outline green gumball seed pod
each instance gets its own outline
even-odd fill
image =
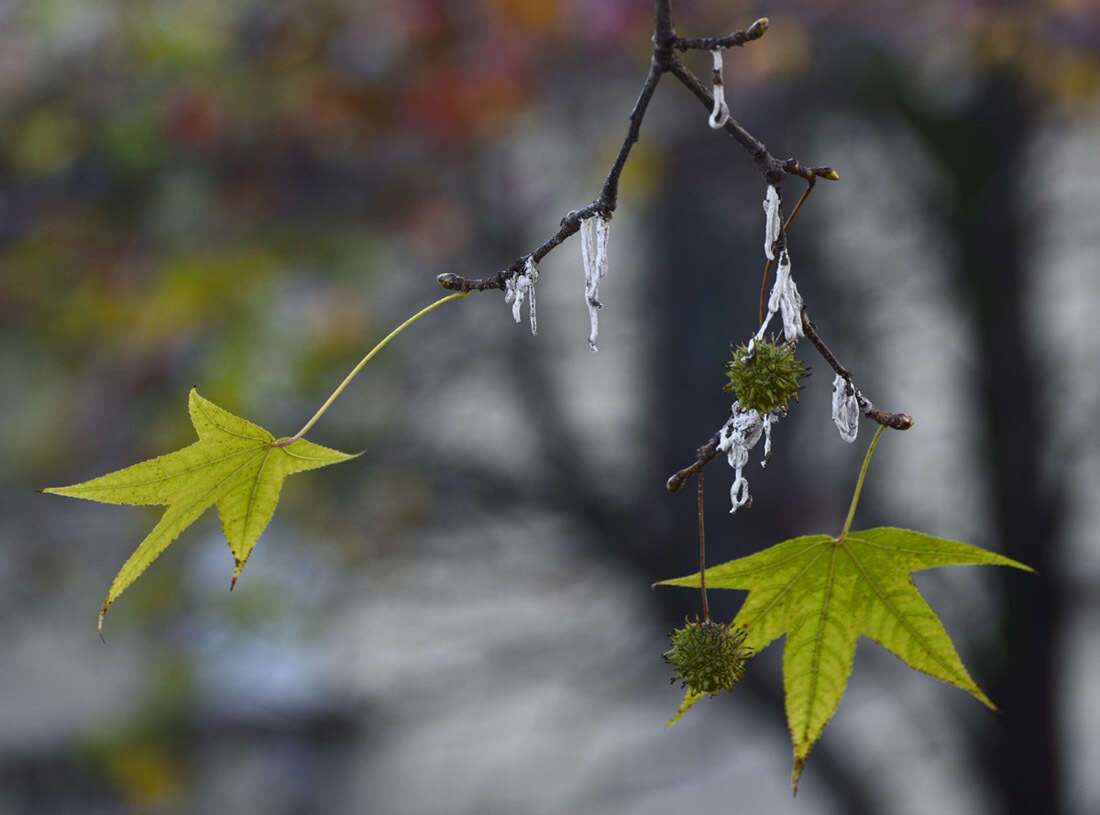
[[[744,674],[745,666],[752,653],[744,644],[746,633],[744,629],[734,628],[729,624],[709,620],[686,620],[684,627],[675,630],[669,635],[673,646],[664,653],[665,660],[676,668],[674,680],[679,679],[684,686],[697,693],[715,695],[724,690],[731,690]]]
[[[809,375],[808,370],[796,356],[792,345],[785,342],[776,343],[773,338],[755,340],[748,345],[738,346],[732,350],[732,360],[726,364],[727,383],[722,390],[735,392],[742,408],[755,410],[762,416],[774,410],[787,410],[789,401],[793,399],[797,401],[802,379]]]

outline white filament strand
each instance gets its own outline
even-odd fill
[[[714,103],[713,110],[707,122],[712,129],[722,129],[729,119],[730,115],[724,93],[723,72],[723,56],[720,49],[716,49],[711,52],[713,61],[713,85],[712,90]]]

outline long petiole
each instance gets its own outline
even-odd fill
[[[370,350],[351,371],[311,418],[295,435],[274,444],[274,446],[284,447],[302,438],[324,414],[368,362],[389,342],[422,317],[447,302],[468,296],[469,291],[454,293],[439,299],[410,317],[394,329]]]
[[[868,469],[870,460],[881,435],[886,428],[886,425],[880,425],[874,436],[866,454],[861,468],[847,517],[842,531],[836,541],[843,541],[849,532],[859,501],[866,473]]]
[[[710,616],[705,576],[706,566],[706,556],[704,522],[704,473],[701,468],[697,473],[698,485],[698,520],[700,575],[700,584],[702,605],[704,620],[709,622]]]

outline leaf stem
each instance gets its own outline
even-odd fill
[[[469,291],[450,294],[436,301],[414,314],[394,329],[371,349],[350,372],[306,424],[294,435],[284,440],[275,443],[274,446],[285,447],[302,438],[324,414],[368,362],[386,345],[408,327],[433,310],[449,301],[468,296]]]
[[[838,542],[843,541],[849,532],[858,504],[871,457],[879,440],[886,426],[880,425],[873,438],[863,461],[844,527],[837,538]]]
[[[699,568],[701,597],[704,620],[709,622],[710,618],[705,572],[706,568],[706,555],[704,525],[704,473],[701,468],[697,473],[698,485],[698,522],[699,544]]]

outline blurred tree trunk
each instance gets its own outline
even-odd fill
[[[993,728],[975,749],[1002,797],[998,813],[1062,812],[1061,738],[1058,729],[1056,681],[1063,610],[1055,565],[1059,558],[1066,484],[1060,473],[1043,465],[1048,423],[1038,402],[1044,374],[1033,334],[1027,272],[1035,229],[1025,210],[1029,195],[1022,185],[1038,108],[1013,72],[989,70],[965,103],[946,113],[929,111],[914,99],[896,71],[877,71],[878,87],[869,102],[876,116],[891,105],[916,134],[946,183],[945,198],[929,207],[957,258],[951,281],[973,331],[978,368],[975,395],[985,431],[977,451],[987,473],[995,523],[991,538],[998,550],[1035,568],[1036,575],[1002,575],[996,582],[1002,637],[978,674],[993,677],[987,690],[1001,709]]]
[[[990,693],[1001,707],[993,742],[980,752],[1003,795],[1005,813],[1063,812],[1058,725],[1056,674],[1062,613],[1056,576],[1065,486],[1056,474],[1044,481],[1043,453],[1047,424],[1038,400],[1044,376],[1031,328],[1027,273],[1033,232],[1023,211],[1027,192],[1021,188],[1035,108],[1027,103],[1015,77],[994,73],[949,128],[961,128],[967,142],[954,145],[955,157],[937,156],[952,171],[955,199],[945,210],[945,227],[959,253],[954,280],[962,302],[971,313],[980,363],[979,396],[987,422],[983,458],[987,462],[999,545],[1002,552],[1036,568],[1035,576],[1009,576],[997,582],[1004,625],[1002,647]]]

